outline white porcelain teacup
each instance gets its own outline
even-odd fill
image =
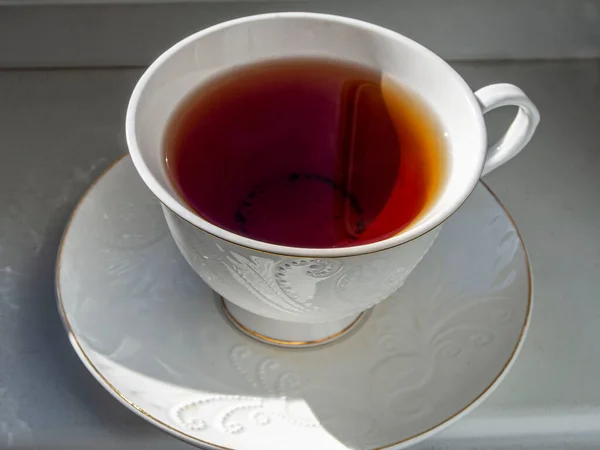
[[[539,121],[539,114],[535,106],[519,88],[508,84],[490,85],[473,93],[463,79],[446,63],[432,52],[402,35],[381,27],[349,18],[309,13],[273,13],[232,20],[201,31],[176,44],[159,57],[142,76],[132,95],[127,112],[126,128],[129,151],[139,175],[162,204],[169,228],[185,259],[207,284],[225,299],[225,309],[236,325],[248,333],[273,343],[293,345],[308,345],[328,341],[351,327],[361,315],[400,287],[434,242],[442,224],[467,199],[481,176],[496,168],[517,154],[530,140]],[[297,248],[266,243],[235,234],[206,221],[185,203],[174,188],[166,172],[163,139],[168,120],[182,99],[212,77],[235,66],[271,59],[298,56],[328,57],[361,64],[378,70],[421,95],[439,120],[445,135],[449,160],[445,186],[438,198],[419,219],[395,236],[373,243],[348,247],[325,249]],[[483,114],[492,109],[508,105],[519,106],[515,120],[499,142],[488,147]]]

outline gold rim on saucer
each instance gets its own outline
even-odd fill
[[[110,170],[128,155],[123,155],[107,167],[101,175],[93,182],[80,199],[74,209],[65,227],[59,246],[55,276],[56,291],[58,308],[62,320],[74,349],[95,378],[116,398],[133,411],[145,417],[159,428],[177,438],[189,443],[204,444],[220,450],[236,450],[235,448],[225,447],[199,438],[179,430],[155,417],[131,401],[107,380],[101,372],[90,359],[83,349],[68,320],[60,292],[60,274],[62,254],[68,233],[73,220],[87,196],[96,185]],[[460,416],[476,407],[489,395],[491,391],[501,380],[515,360],[523,344],[525,335],[531,319],[532,303],[532,274],[528,254],[521,235],[512,216],[493,192],[484,182],[479,180],[483,187],[487,190],[502,209],[513,226],[524,252],[528,283],[527,307],[524,321],[517,342],[506,363],[496,376],[479,395],[464,407],[439,423],[414,435],[383,446],[364,450],[387,450],[416,439],[420,440],[437,430],[445,428],[457,420]]]

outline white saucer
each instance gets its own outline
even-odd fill
[[[73,347],[91,373],[110,393],[141,417],[177,437],[203,448],[259,450],[402,449],[444,428],[474,408],[494,390],[509,369],[523,342],[531,311],[531,278],[526,253],[515,226],[497,199],[481,183],[463,207],[446,222],[436,243],[400,291],[378,306],[347,335],[329,345],[306,349],[286,349],[262,344],[236,330],[223,315],[218,298],[187,265],[172,241],[159,205],[137,175],[128,156],[112,166],[88,192],[75,211],[62,241],[57,270],[58,303]]]

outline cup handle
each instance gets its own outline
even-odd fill
[[[540,120],[539,110],[521,89],[511,84],[493,84],[480,89],[474,93],[480,104],[483,114],[499,107],[508,106],[518,106],[517,115],[504,135],[494,144],[488,147],[486,161],[481,175],[486,175],[518,154],[527,144],[531,139]]]

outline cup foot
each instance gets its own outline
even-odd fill
[[[226,300],[221,297],[222,308],[226,316],[234,326],[247,335],[261,342],[282,347],[304,348],[322,345],[333,341],[345,335],[359,324],[365,316],[364,312],[355,316],[351,316],[338,320],[321,323],[297,323],[266,318],[252,313]]]

